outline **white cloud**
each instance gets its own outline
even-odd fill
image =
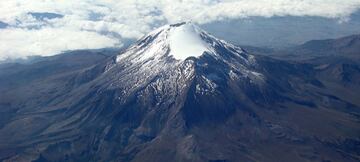
[[[0,0],[0,21],[7,23],[11,27],[4,29],[0,29],[0,59],[8,57],[24,57],[30,55],[51,55],[66,50],[82,49],[87,48],[120,47],[124,39],[136,39],[154,28],[164,24],[190,20],[197,23],[202,24],[229,19],[243,18],[253,16],[269,17],[276,16],[315,16],[342,20],[346,20],[351,14],[360,8],[360,0],[241,0],[129,0],[38,0],[34,1],[26,0]],[[29,12],[50,13],[55,13],[63,15],[65,17],[46,20],[44,21],[29,14]]]
[[[11,58],[25,58],[26,56],[39,55],[47,56],[56,54],[66,50],[85,49],[94,49],[107,47],[120,46],[118,40],[103,36],[93,32],[83,31],[74,31],[58,28],[60,29],[53,29],[45,28],[38,30],[18,29],[11,28],[7,29],[0,30],[0,60],[3,60]]]

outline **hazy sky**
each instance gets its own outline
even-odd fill
[[[0,0],[0,60],[11,58],[23,58],[30,55],[41,55],[45,56],[52,55],[68,50],[105,48],[110,47],[121,47],[129,41],[140,37],[144,34],[164,24],[190,20],[208,28],[220,35],[223,29],[231,30],[229,37],[233,42],[237,43],[237,33],[236,24],[251,17],[255,17],[263,19],[271,19],[275,17],[315,17],[333,21],[337,24],[345,24],[351,22],[351,15],[360,8],[360,0],[238,0]],[[251,32],[247,32],[246,26],[242,25],[240,33],[257,33],[253,26],[249,26]],[[222,38],[226,39],[227,35],[222,34]],[[275,26],[274,29],[283,28]],[[253,37],[261,37],[259,34]],[[243,39],[238,43],[244,43]],[[262,31],[267,28],[263,26]],[[248,34],[247,38],[253,36]],[[339,31],[344,30],[339,27]]]

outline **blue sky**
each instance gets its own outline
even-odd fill
[[[183,21],[191,21],[200,25],[213,34],[236,44],[241,44],[265,46],[276,46],[297,44],[310,39],[318,39],[342,36],[348,34],[360,33],[359,25],[360,21],[359,15],[360,1],[356,0],[235,0],[119,0],[38,0],[34,1],[26,0],[0,0],[0,60],[11,58],[23,58],[33,55],[50,56],[67,50],[88,49],[93,49],[113,47],[120,48],[150,31],[165,24]]]

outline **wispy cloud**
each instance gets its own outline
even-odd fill
[[[244,18],[254,16],[266,17],[279,16],[315,16],[342,20],[346,20],[351,14],[360,8],[360,0],[354,0],[246,0],[137,0],[100,0],[96,1],[92,0],[40,0],[36,1],[22,0],[0,0],[0,18],[3,28],[0,28],[0,60],[9,57],[15,58],[33,55],[51,55],[66,50],[84,49],[88,48],[121,47],[125,39],[135,39],[155,28],[164,24],[190,20],[197,23],[202,24],[229,19],[233,19]]]

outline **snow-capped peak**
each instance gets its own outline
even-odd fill
[[[202,55],[205,51],[211,51],[211,46],[206,43],[202,38],[203,31],[191,22],[185,22],[181,23],[163,26],[151,32],[139,40],[138,43],[129,48],[126,53],[121,54],[117,58],[117,62],[127,58],[133,62],[144,61],[148,59],[153,59],[160,58],[163,56],[169,56],[174,58],[177,60],[184,60],[189,57],[198,57]]]
[[[223,40],[218,39],[191,23],[177,23],[179,24],[166,25],[151,32],[140,39],[124,52],[116,57],[116,63],[111,62],[105,70],[110,71],[116,67],[115,70],[123,75],[131,74],[131,78],[126,79],[134,82],[126,82],[128,85],[120,85],[126,87],[123,93],[128,93],[128,90],[136,87],[140,87],[144,84],[151,82],[157,77],[161,78],[166,76],[173,79],[174,84],[180,80],[190,80],[195,79],[202,83],[206,86],[197,86],[200,92],[214,92],[213,90],[217,88],[217,84],[227,75],[231,80],[240,80],[244,78],[254,81],[254,83],[262,83],[263,78],[261,73],[254,70],[256,63],[255,57],[247,53],[240,48],[233,45]],[[179,86],[184,87],[189,85],[185,84]],[[190,57],[196,58],[186,59]]]
[[[241,56],[245,52],[242,49],[237,47],[218,39],[207,33],[192,23],[190,22],[184,22],[182,23],[167,25],[163,26],[151,32],[142,38],[135,44],[129,48],[128,48],[126,52],[122,54],[117,56],[117,62],[124,61],[129,61],[133,63],[139,63],[146,62],[149,60],[159,60],[170,57],[176,60],[180,61],[185,60],[190,57],[196,57],[198,58],[206,53],[221,60],[222,54],[228,58],[231,54],[231,57],[240,57],[246,62],[248,62],[248,58]],[[223,50],[228,52],[221,51]]]
[[[179,60],[183,60],[187,58],[192,56],[195,57],[201,56],[205,51],[209,51],[209,47],[206,42],[203,41],[200,35],[201,33],[200,29],[195,26],[194,24],[190,23],[180,23],[182,24],[173,25],[169,32],[169,37],[170,55]]]

